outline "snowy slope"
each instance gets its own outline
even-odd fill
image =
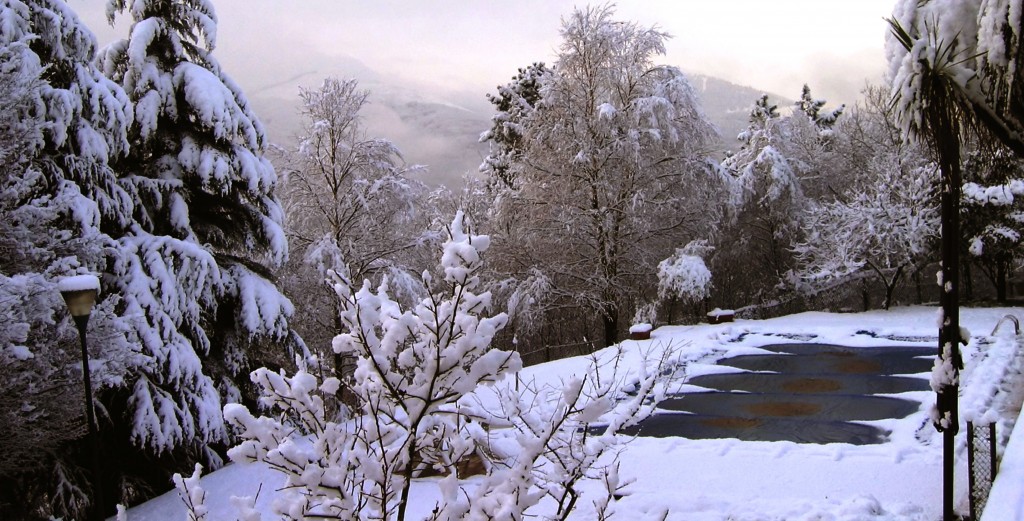
[[[670,520],[737,520],[829,519],[932,520],[941,516],[941,437],[930,425],[927,411],[934,398],[930,391],[900,393],[900,397],[922,402],[921,410],[903,419],[868,423],[893,431],[888,442],[878,445],[857,446],[845,444],[812,445],[787,442],[743,442],[736,440],[692,440],[681,438],[634,438],[620,455],[622,477],[635,480],[624,489],[628,494],[614,505],[619,519],[660,518],[665,512]],[[935,307],[913,307],[853,314],[807,313],[767,320],[742,320],[731,324],[663,327],[653,331],[651,340],[623,342],[625,358],[637,362],[644,352],[670,344],[679,348],[690,376],[722,370],[712,362],[721,356],[760,352],[757,346],[785,342],[814,342],[882,349],[891,345],[935,345]],[[274,488],[284,481],[272,471],[258,465],[231,465],[204,478],[212,519],[236,519],[228,503],[229,495],[254,495],[262,481],[263,485],[257,505],[268,520]],[[1024,315],[1020,308],[963,309],[961,321],[973,334],[971,343],[965,350],[964,386],[968,388],[992,377],[984,371],[973,377],[974,361],[982,358],[978,345],[988,352],[1013,352],[1020,341],[1005,324],[994,338],[988,336],[999,319],[1009,313]],[[181,501],[174,491],[128,511],[128,520],[185,519]],[[588,359],[579,357],[525,368],[520,378],[554,382],[588,369]],[[437,498],[436,481],[423,480],[414,484],[415,511],[428,514]],[[586,483],[574,519],[592,519],[597,483]],[[961,464],[957,486],[966,490],[966,474]]]

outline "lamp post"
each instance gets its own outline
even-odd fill
[[[99,449],[98,426],[94,412],[87,343],[87,324],[100,288],[99,279],[91,274],[63,278],[57,285],[78,328],[82,353],[83,375],[86,413],[88,432],[92,448],[92,466],[94,497],[91,519],[103,520],[102,489],[99,468]]]

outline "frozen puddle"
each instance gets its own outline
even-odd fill
[[[903,418],[919,410],[920,402],[885,395],[928,390],[928,382],[923,378],[899,376],[929,372],[935,348],[917,347],[854,348],[819,344],[782,344],[761,347],[777,354],[743,355],[720,360],[717,364],[743,370],[739,372],[692,377],[687,383],[710,391],[676,394],[659,403],[657,413],[626,433],[655,437],[679,436],[694,439],[734,438],[747,441],[790,441],[802,443],[848,443],[858,445],[886,442],[888,433],[877,427],[856,422]]]

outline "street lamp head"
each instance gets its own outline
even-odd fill
[[[73,317],[88,317],[96,300],[100,287],[99,281],[97,277],[92,275],[80,275],[76,276],[63,278],[58,284],[58,288],[62,295]]]
[[[79,275],[62,278],[58,283],[58,289],[64,298],[78,330],[81,344],[83,377],[86,416],[92,448],[92,481],[95,499],[89,519],[103,519],[104,515],[102,486],[103,478],[100,468],[100,448],[99,429],[94,409],[93,394],[90,372],[89,354],[87,344],[87,323],[100,288],[99,279],[93,275]]]

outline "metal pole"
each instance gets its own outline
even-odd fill
[[[989,424],[989,439],[990,461],[990,477],[989,486],[991,487],[995,480],[998,469],[996,427],[996,422],[994,421]]]
[[[94,501],[93,500],[91,520],[103,521],[103,497],[102,480],[100,472],[100,460],[99,456],[100,448],[97,423],[93,407],[93,400],[87,343],[87,327],[89,315],[73,316],[79,333],[82,351],[83,373],[86,413],[91,449]]]
[[[954,507],[954,481],[955,433],[949,430],[944,432],[943,441],[943,519],[947,521],[954,521],[957,519]]]
[[[977,519],[976,491],[978,486],[976,482],[975,467],[976,463],[974,426],[973,422],[967,422],[967,445],[968,467],[969,491],[969,497],[970,515],[971,519]]]

